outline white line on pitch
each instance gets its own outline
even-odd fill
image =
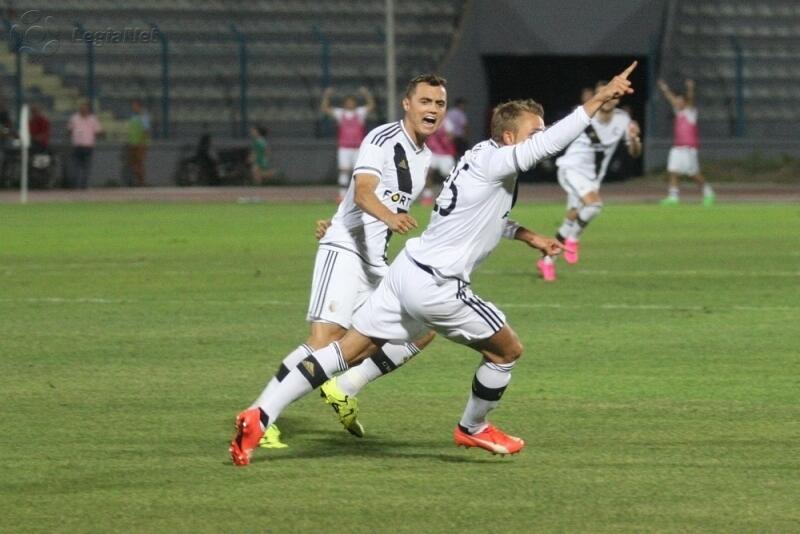
[[[585,304],[541,303],[495,303],[501,308],[542,309],[561,309],[565,310],[580,309],[585,309],[657,311],[723,311],[727,310],[742,311],[799,311],[800,307],[796,306],[770,306],[736,305],[718,306],[643,304],[611,303]],[[208,305],[289,306],[304,307],[307,303],[301,300],[295,301],[269,300],[235,301],[231,300],[155,300],[83,298],[37,297],[35,298],[0,298],[0,303],[17,303],[94,304],[142,304],[155,303],[181,305]]]

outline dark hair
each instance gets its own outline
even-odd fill
[[[491,121],[491,135],[493,140],[500,141],[504,131],[516,131],[516,119],[524,112],[532,113],[543,118],[544,114],[543,106],[531,99],[525,99],[523,100],[514,100],[501,104],[494,108]]]
[[[457,97],[454,102],[455,106],[459,106],[463,104],[466,104],[466,99],[463,97]]]
[[[259,135],[263,137],[267,137],[268,131],[266,127],[259,125],[253,126],[253,128],[257,131]]]
[[[411,79],[408,83],[405,94],[406,99],[411,97],[420,83],[424,83],[433,86],[440,86],[446,88],[447,81],[443,77],[433,74],[420,74]]]

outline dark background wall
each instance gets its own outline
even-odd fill
[[[484,135],[488,106],[505,97],[504,89],[491,86],[487,66],[518,63],[520,82],[528,85],[528,94],[523,95],[515,88],[513,96],[527,96],[537,100],[554,113],[563,110],[567,98],[577,101],[584,80],[606,78],[616,70],[617,60],[623,69],[629,60],[646,56],[660,29],[664,13],[664,0],[612,0],[598,1],[564,0],[474,0],[466,13],[461,37],[442,71],[449,81],[451,100],[460,95],[468,99],[468,112],[473,122],[472,137],[475,142]],[[565,62],[557,69],[540,74],[541,60],[563,55]],[[579,70],[569,66],[569,58],[579,56],[584,67]],[[548,122],[558,115],[548,113]],[[497,82],[509,86],[508,81]],[[639,75],[645,77],[643,68]],[[615,61],[608,62],[610,55]]]

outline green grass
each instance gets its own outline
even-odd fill
[[[505,459],[453,447],[450,435],[466,400],[477,355],[441,338],[402,370],[365,388],[360,398],[367,437],[357,441],[339,427],[332,412],[313,394],[287,409],[280,422],[289,450],[258,451],[250,468],[232,468],[226,452],[234,415],[256,396],[284,354],[306,338],[304,319],[315,247],[311,232],[314,219],[331,213],[332,205],[76,205],[0,206],[0,531],[249,532],[657,531],[784,532],[800,530],[800,266],[800,211],[792,205],[722,205],[714,208],[611,205],[586,233],[580,265],[559,264],[559,282],[548,286],[534,277],[534,253],[519,243],[504,242],[475,275],[474,290],[503,309],[527,348],[494,421],[528,441],[521,455]],[[520,205],[514,217],[551,233],[562,216],[560,205]]]

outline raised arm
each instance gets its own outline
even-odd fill
[[[661,78],[658,82],[658,86],[663,95],[670,105],[673,108],[677,107],[677,97],[670,89],[667,83]]]
[[[695,107],[695,84],[694,80],[690,79],[686,79],[685,82],[686,98],[686,102],[688,107]]]
[[[324,90],[320,106],[320,110],[323,114],[328,115],[333,115],[333,109],[330,103],[330,98],[333,93],[333,88],[329,87]]]
[[[631,120],[626,133],[627,150],[629,155],[634,158],[640,157],[642,152],[641,132],[640,127],[636,121]]]
[[[638,63],[634,61],[627,69],[615,77],[606,85],[597,90],[593,97],[566,117],[544,131],[533,135],[522,143],[501,149],[498,153],[499,161],[493,163],[494,174],[500,177],[516,172],[521,172],[531,169],[538,161],[555,154],[564,149],[582,133],[590,122],[591,117],[598,111],[603,104],[611,100],[617,99],[624,95],[634,93],[628,77]]]
[[[365,106],[368,114],[372,113],[375,109],[376,105],[374,98],[370,91],[365,87],[359,88],[359,92],[363,97],[365,101]]]

